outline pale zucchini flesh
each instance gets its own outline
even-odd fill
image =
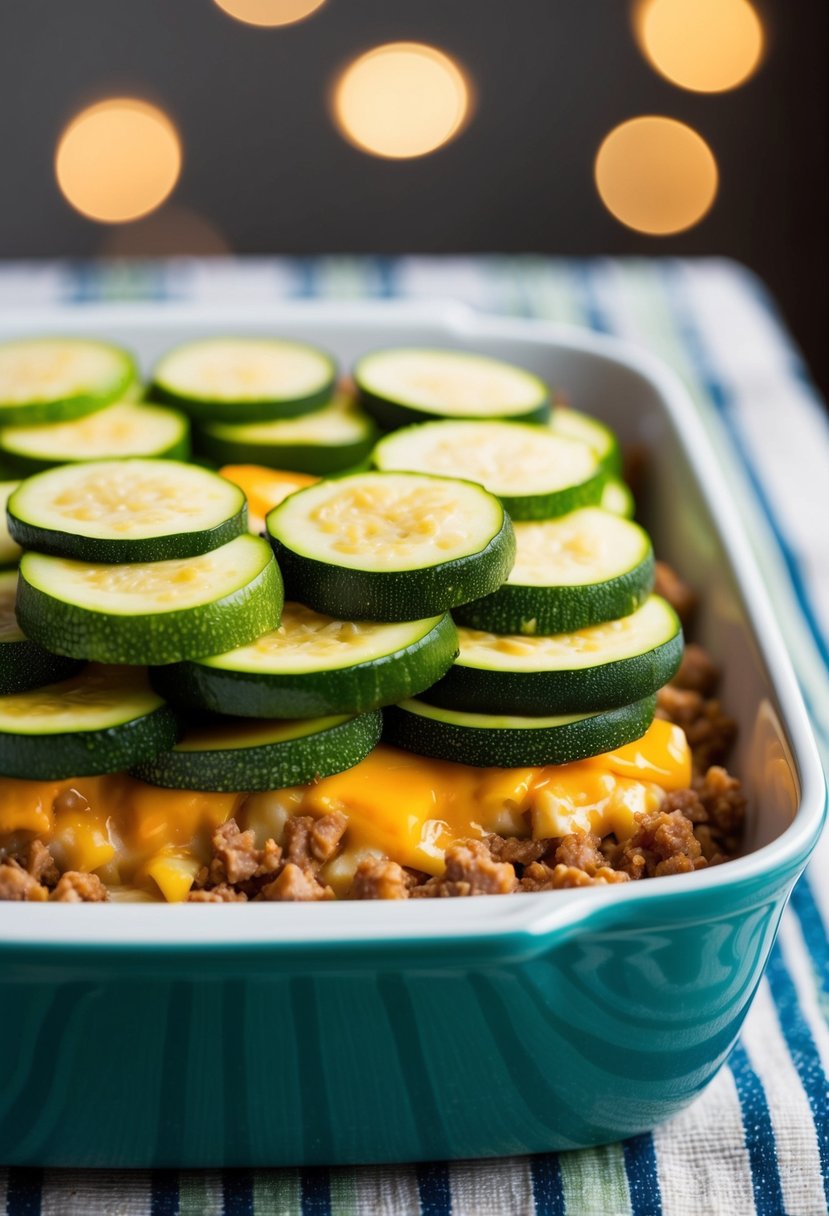
[[[131,356],[119,348],[99,341],[75,338],[37,338],[0,343],[0,427],[58,422],[89,414],[117,400],[135,380],[136,370]]]
[[[178,725],[171,711],[150,687],[144,669],[89,666],[70,678],[38,689],[0,697],[0,775],[38,780],[52,780],[119,771],[171,747],[178,734]]]
[[[641,738],[654,718],[655,696],[597,713],[535,716],[465,712],[436,706],[415,698],[384,710],[384,741],[420,755],[481,767],[513,767],[571,763],[610,751]]]
[[[17,570],[0,571],[0,695],[21,692],[63,679],[75,673],[83,665],[80,661],[51,653],[25,637],[18,623],[15,612],[18,578]]]
[[[303,605],[289,602],[284,605],[280,626],[249,645],[202,660],[158,669],[153,676],[154,686],[173,703],[185,709],[202,709],[235,716],[302,718],[326,714],[364,712],[424,691],[446,672],[457,654],[457,633],[449,615],[414,622],[386,623],[343,621],[320,614]]]
[[[556,406],[552,411],[549,424],[554,433],[585,442],[594,450],[604,468],[613,475],[618,475],[621,471],[621,451],[617,437],[610,427],[591,416],[578,410],[565,406]]]
[[[250,642],[277,625],[283,601],[280,574],[266,541],[246,534],[219,548],[194,558],[130,564],[87,563],[30,552],[22,558],[17,612],[26,635],[57,653],[112,663],[162,664],[197,658]]]
[[[220,337],[184,344],[167,353],[157,364],[153,376],[153,395],[168,403],[179,406],[194,418],[235,422],[255,421],[303,414],[322,405],[331,397],[337,369],[329,354],[307,344],[278,339],[234,337]]]
[[[632,519],[635,514],[635,502],[632,492],[625,482],[619,478],[610,476],[605,482],[600,503],[601,508],[624,518]]]
[[[375,712],[353,716],[334,715],[297,721],[241,720],[230,718],[192,727],[174,748],[133,769],[134,775],[147,782],[163,787],[235,792],[278,789],[307,783],[352,767],[365,757],[380,740],[381,713]]]
[[[398,348],[368,353],[356,362],[353,374],[362,402],[382,427],[388,429],[435,417],[476,419],[509,418],[542,422],[550,413],[548,387],[534,374],[499,360],[462,351]]]
[[[283,572],[289,597],[330,615],[357,620],[413,620],[440,614],[501,584],[514,561],[514,535],[501,503],[479,485],[452,479],[409,474],[374,472],[319,483],[290,496],[267,515],[267,530]]]
[[[213,422],[203,424],[198,431],[199,450],[222,464],[255,463],[266,467],[324,475],[348,469],[366,459],[370,453],[376,438],[376,429],[370,417],[358,408],[348,394],[339,393],[325,406],[299,417],[241,424]]]
[[[676,613],[662,597],[651,596],[634,613],[616,620],[555,636],[502,635],[464,628],[459,629],[460,655],[448,674],[426,693],[429,702],[459,709],[479,709],[484,712],[581,713],[619,705],[651,695],[671,679],[678,667],[683,651],[682,630]]]
[[[18,481],[0,482],[0,569],[16,565],[22,552],[20,546],[12,538],[9,532],[6,509],[9,497],[19,485]]]
[[[0,431],[0,458],[26,474],[69,463],[138,457],[187,460],[190,451],[188,419],[180,412],[166,407],[134,401],[121,401],[80,419],[48,425],[5,427]]]
[[[589,506],[551,520],[517,522],[514,526],[517,548],[516,561],[505,583],[489,596],[458,608],[455,618],[464,625],[501,634],[547,635],[567,632],[628,615],[642,604],[653,587],[654,561],[650,538],[640,526],[601,509]]]
[[[377,445],[372,456],[377,468],[387,471],[407,471],[463,478],[478,483],[500,498],[513,520],[549,518],[600,500],[605,475],[594,450],[581,440],[559,436],[548,428],[527,424],[497,421],[488,422],[442,421],[402,429],[384,437]]]
[[[226,543],[247,529],[247,505],[242,489],[208,470],[175,461],[133,459],[113,461],[103,460],[59,466],[27,478],[9,498],[8,509],[10,533],[21,545],[46,553],[96,562],[158,561],[199,555]]]

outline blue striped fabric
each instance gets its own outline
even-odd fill
[[[121,298],[266,301],[273,298],[451,297],[489,311],[578,323],[643,343],[674,366],[689,386],[704,421],[716,438],[791,650],[814,722],[829,761],[829,536],[812,526],[814,519],[829,520],[829,425],[800,358],[763,287],[746,271],[726,261],[566,261],[532,257],[444,258],[341,258],[291,259],[260,258],[107,265],[9,264],[0,269],[0,308]],[[197,1175],[158,1170],[150,1175],[10,1169],[0,1173],[0,1209],[13,1216],[59,1213],[225,1213],[230,1216],[277,1212],[292,1216],[419,1212],[426,1216],[536,1216],[697,1216],[704,1214],[821,1216],[829,1210],[829,896],[816,878],[829,861],[829,844],[825,840],[810,875],[797,887],[754,1007],[729,1063],[695,1105],[665,1126],[616,1147],[495,1162],[424,1164],[409,1170],[230,1171]],[[789,487],[811,473],[822,497],[818,510],[793,511]],[[777,425],[774,444],[757,445],[756,435]]]

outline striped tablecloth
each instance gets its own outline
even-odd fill
[[[180,260],[134,264],[7,264],[0,269],[0,306],[31,310],[35,329],[37,306],[65,301],[169,298],[250,302],[308,296],[454,298],[488,311],[567,321],[608,331],[643,344],[674,367],[686,381],[721,455],[787,638],[825,757],[829,760],[829,424],[802,362],[769,297],[754,277],[729,261],[572,261],[497,256],[485,258],[363,258]],[[425,1216],[542,1216],[660,1216],[821,1216],[829,1210],[829,880],[829,841],[825,840],[808,876],[798,885],[743,1034],[727,1065],[695,1105],[650,1135],[602,1148],[518,1159],[362,1169],[125,1173],[0,1169],[0,1204],[10,1215],[111,1213],[232,1216],[421,1213]]]

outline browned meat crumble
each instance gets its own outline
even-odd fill
[[[692,787],[666,794],[658,810],[638,815],[636,832],[625,842],[584,832],[544,840],[490,835],[482,840],[464,840],[446,849],[444,874],[435,877],[407,869],[388,859],[369,856],[358,863],[347,898],[357,900],[459,897],[544,891],[625,882],[691,872],[729,860],[739,849],[746,804],[740,782],[722,767],[736,735],[736,723],[724,713],[716,696],[720,670],[703,648],[690,642],[674,680],[658,694],[657,715],[682,727],[693,755],[694,774]],[[212,837],[213,856],[198,874],[188,901],[202,903],[262,901],[302,902],[332,900],[335,894],[319,875],[323,867],[339,855],[347,827],[346,816],[335,812],[320,818],[298,816],[287,819],[281,844],[270,838],[259,848],[252,830],[241,831],[233,818],[217,828]],[[61,874],[47,847],[35,839],[24,853],[0,862],[0,900],[97,902],[108,900],[107,889],[96,875],[69,871]],[[691,591],[665,563],[657,563],[657,590],[669,600],[685,622],[692,615],[696,599]]]

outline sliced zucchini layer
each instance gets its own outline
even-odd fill
[[[388,624],[343,621],[319,614],[300,604],[288,602],[284,607],[279,627],[246,646],[204,660],[160,668],[152,675],[155,688],[175,705],[243,717],[305,718],[331,714],[364,712],[424,692],[449,669],[458,652],[457,633],[449,615],[419,621]]]
[[[405,473],[372,472],[353,475],[314,485],[292,495],[267,514],[267,529],[284,576],[289,597],[339,619],[383,621],[415,620],[444,613],[453,607],[494,590],[506,577],[514,561],[515,545],[511,524],[500,502],[480,486],[463,481]]]
[[[513,520],[547,519],[599,501],[606,476],[593,449],[580,440],[561,437],[548,428],[510,422],[441,421],[405,428],[384,437],[376,446],[373,456],[374,464],[383,471],[405,471],[461,477],[480,484],[499,497]]]
[[[326,406],[297,418],[245,424],[206,423],[199,429],[199,449],[219,463],[255,463],[271,468],[322,475],[349,469],[368,458],[376,438],[376,429],[371,419],[355,405],[351,396],[339,392]]]
[[[635,514],[635,504],[633,495],[627,484],[617,477],[609,477],[606,481],[603,490],[600,504],[603,509],[624,518],[632,519]]]
[[[130,355],[119,348],[102,342],[82,339],[42,338],[0,343],[0,426],[11,426],[58,422],[80,417],[102,408],[119,399],[136,377],[135,365]]]
[[[0,457],[26,475],[66,463],[139,457],[187,460],[190,453],[189,422],[183,413],[165,407],[129,401],[121,401],[80,419],[43,426],[7,427],[0,430]]]
[[[0,568],[11,566],[16,566],[21,554],[20,546],[12,539],[9,532],[6,508],[9,497],[19,485],[19,481],[0,482]]]
[[[77,660],[52,654],[25,637],[17,621],[15,611],[18,577],[17,570],[0,572],[0,695],[21,692],[65,678],[78,671],[83,664]]]
[[[297,721],[239,720],[230,718],[191,728],[173,749],[133,768],[133,775],[148,783],[169,788],[182,788],[221,792],[271,790],[304,784],[351,768],[366,756],[380,740],[381,713],[375,712],[354,716],[329,716]]]
[[[515,523],[517,558],[506,582],[491,595],[458,608],[455,612],[456,621],[471,628],[500,634],[549,635],[572,631],[632,614],[645,600],[653,587],[654,559],[650,538],[640,526],[598,508],[583,508],[556,519]]]
[[[200,657],[249,643],[278,624],[282,603],[281,577],[266,541],[246,534],[206,554],[191,559],[122,564],[93,564],[29,552],[21,560],[17,613],[25,635],[57,653],[109,663],[164,664]]]
[[[95,461],[60,466],[27,478],[11,496],[8,505],[10,535],[23,546],[46,553],[94,562],[152,562],[199,555],[223,545],[247,529],[246,497],[239,487],[205,469],[172,460]]]
[[[554,433],[584,442],[594,450],[606,472],[615,475],[620,474],[622,466],[621,451],[617,437],[610,427],[591,416],[566,406],[556,406],[551,415],[549,424]]]
[[[641,738],[654,718],[655,696],[631,704],[593,714],[533,717],[460,712],[433,706],[415,698],[384,710],[384,741],[420,755],[481,767],[513,767],[571,763],[612,750]]]
[[[72,678],[31,691],[0,697],[0,775],[35,780],[55,780],[120,771],[172,747],[179,732],[175,716],[149,685],[143,669],[88,666]]]
[[[552,637],[504,635],[460,628],[460,655],[446,676],[427,692],[430,703],[491,713],[580,713],[625,704],[655,692],[675,674],[683,653],[683,637],[678,617],[667,601],[653,595],[637,611],[621,619]]]
[[[151,396],[181,408],[193,417],[203,421],[251,422],[303,414],[324,404],[332,394],[337,368],[328,354],[305,343],[267,338],[224,337],[191,342],[171,350],[156,364]]]
[[[434,418],[496,419],[505,418],[526,421],[544,421],[548,416],[550,407],[548,387],[537,376],[511,364],[487,357],[458,351],[400,348],[377,351],[364,356],[355,364],[353,375],[363,404],[384,430]]]

